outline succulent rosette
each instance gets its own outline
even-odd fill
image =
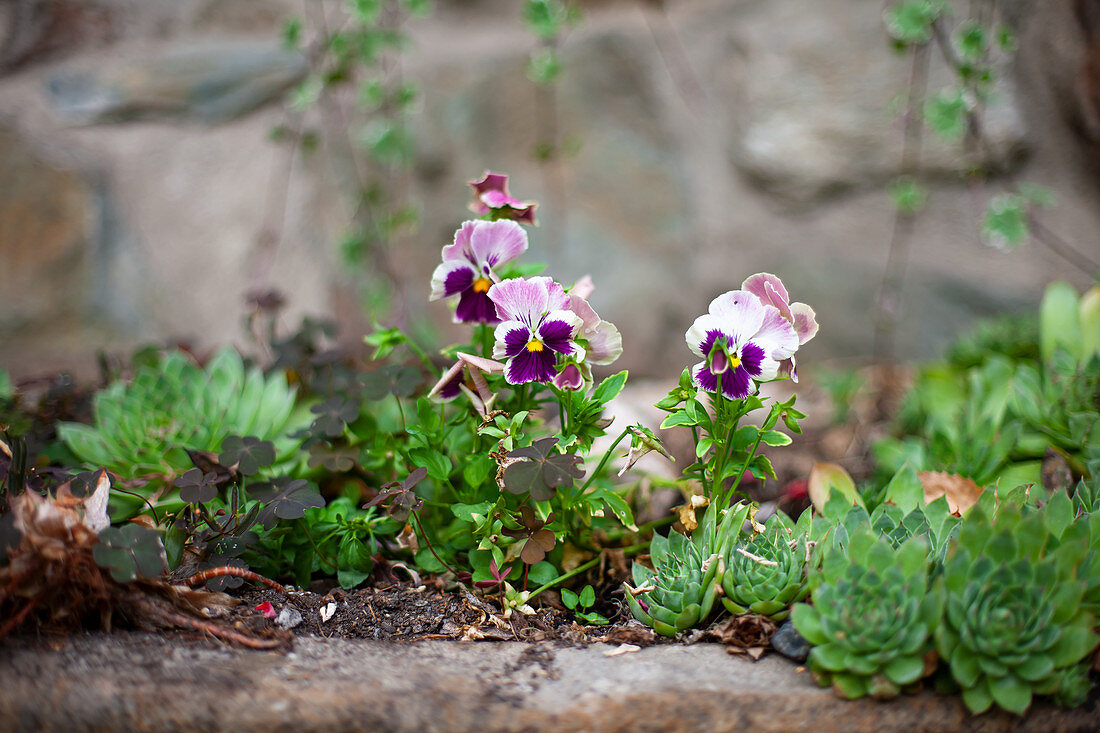
[[[851,699],[869,695],[882,699],[893,697],[932,671],[927,655],[932,650],[932,636],[943,615],[943,592],[928,585],[927,544],[923,538],[913,538],[896,549],[865,527],[851,535],[847,548],[837,548],[827,554],[820,571],[811,580],[813,605],[796,604],[790,614],[797,631],[813,646],[807,659],[815,680],[823,686],[831,686],[839,696]]]
[[[734,290],[719,296],[711,302],[707,313],[697,318],[685,334],[689,349],[705,359],[691,370],[696,386],[705,391],[719,392],[729,400],[743,399],[754,391],[753,383],[773,379],[778,375],[781,361],[792,358],[799,345],[799,337],[794,327],[776,306],[764,303],[756,294],[746,290]]]
[[[487,295],[490,288],[500,281],[497,270],[523,253],[528,247],[527,233],[514,221],[472,221],[464,222],[456,232],[453,243],[442,248],[442,263],[433,271],[430,301],[457,296],[458,301],[454,316],[455,322],[495,324],[499,322],[495,307]]]
[[[495,285],[488,291],[488,296],[495,306],[497,317],[501,321],[495,330],[494,358],[505,360],[504,374],[508,383],[514,385],[532,382],[547,383],[554,379],[557,373],[556,367],[560,357],[571,357],[579,362],[585,359],[585,349],[574,340],[583,322],[569,307],[570,301],[562,286],[548,277],[511,278]]]
[[[721,602],[733,614],[754,613],[767,616],[778,622],[787,618],[791,605],[805,598],[809,591],[806,568],[807,558],[806,538],[802,534],[797,535],[775,515],[768,520],[764,529],[749,540],[733,546],[725,556],[725,570],[721,580],[725,596]]]
[[[1053,539],[1043,510],[1024,515],[1012,505],[1000,505],[993,521],[980,504],[970,510],[938,584],[946,594],[946,615],[936,632],[936,646],[942,658],[949,663],[951,676],[961,686],[963,699],[970,710],[979,714],[995,704],[1020,715],[1029,707],[1034,694],[1051,695],[1065,705],[1082,703],[1089,689],[1087,658],[1100,639],[1093,631],[1094,619],[1082,604],[1087,584],[1078,577],[1078,568],[1087,551],[1087,537]]]
[[[655,534],[651,544],[650,555],[656,570],[651,570],[635,563],[633,567],[633,577],[636,587],[624,584],[626,600],[634,616],[660,634],[671,637],[696,625],[710,615],[719,585],[717,578],[720,562],[717,554],[708,555],[690,540],[672,531],[667,538]]]

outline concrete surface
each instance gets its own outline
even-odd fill
[[[612,657],[605,654],[615,647],[599,644],[580,649],[552,644],[429,642],[407,644],[300,637],[289,655],[233,650],[207,642],[134,633],[37,640],[9,640],[0,645],[0,731],[158,730],[487,731],[797,731],[1005,731],[1094,731],[1100,727],[1096,695],[1083,707],[1068,711],[1036,703],[1024,719],[997,712],[971,718],[958,698],[923,693],[884,703],[867,700],[845,702],[812,683],[807,672],[774,655],[755,663],[728,655],[720,645],[665,645]]]

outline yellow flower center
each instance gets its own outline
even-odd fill
[[[742,360],[738,357],[731,356],[729,362],[729,369],[735,369],[741,365]]]
[[[486,293],[490,288],[492,283],[487,277],[478,277],[473,283],[472,287],[475,293]]]
[[[533,338],[526,344],[527,351],[532,352],[539,352],[543,351],[543,343],[537,339]]]

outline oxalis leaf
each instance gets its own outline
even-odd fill
[[[110,527],[103,530],[99,536],[100,543],[93,548],[93,557],[97,565],[109,571],[115,581],[121,583],[131,582],[140,578],[153,578],[159,576],[167,567],[165,551],[158,532],[131,522],[120,527]]]
[[[292,480],[281,478],[261,489],[254,490],[254,496],[267,503],[259,516],[259,520],[267,530],[272,528],[277,519],[298,519],[304,516],[308,508],[325,506],[325,499],[305,480]]]
[[[550,437],[535,442],[530,447],[518,449],[507,453],[508,457],[515,460],[504,469],[505,488],[511,493],[518,495],[528,493],[535,501],[547,501],[553,496],[558,487],[569,485],[575,480],[584,477],[584,471],[580,466],[581,458],[573,454],[560,454],[552,453],[556,444],[556,438]]]

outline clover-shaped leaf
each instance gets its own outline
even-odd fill
[[[175,480],[175,486],[180,489],[180,498],[186,502],[196,504],[209,502],[218,495],[217,476],[214,472],[204,472],[196,467],[187,471],[181,476]]]
[[[334,446],[324,442],[317,442],[309,447],[308,468],[322,468],[335,473],[342,473],[350,470],[356,465],[359,455],[359,449],[346,445]]]
[[[584,472],[580,467],[581,458],[573,454],[552,454],[557,438],[549,437],[535,442],[530,447],[518,449],[507,453],[508,457],[515,460],[507,465],[503,475],[505,487],[509,492],[517,495],[528,493],[535,501],[547,501],[552,497],[558,487],[571,485],[575,479],[583,478]]]
[[[361,375],[359,381],[363,388],[363,395],[369,400],[380,400],[390,395],[398,397],[407,397],[413,394],[421,380],[421,373],[413,367],[400,365],[390,365],[377,370]]]
[[[359,406],[355,401],[338,396],[334,396],[322,402],[311,407],[311,412],[319,416],[312,423],[311,430],[315,433],[319,433],[331,437],[335,437],[342,434],[347,423],[354,421],[359,416]]]
[[[251,436],[242,437],[231,435],[224,439],[221,452],[218,457],[222,464],[231,468],[235,467],[242,474],[248,476],[258,473],[261,468],[269,466],[274,463],[276,455],[273,443]]]
[[[529,565],[533,565],[544,560],[546,553],[555,547],[556,539],[554,533],[545,527],[555,519],[552,512],[545,521],[539,519],[532,508],[524,505],[520,510],[521,516],[519,523],[522,528],[515,530],[505,529],[504,534],[514,537],[526,539],[521,549],[520,557],[523,562]]]
[[[415,494],[414,487],[427,476],[427,468],[421,467],[416,469],[403,481],[393,481],[382,486],[377,496],[364,506],[367,507],[389,503],[391,516],[398,521],[404,522],[412,512],[417,510],[423,505],[423,501]]]
[[[325,500],[309,483],[301,479],[291,480],[284,477],[254,492],[254,496],[264,502],[265,506],[258,517],[265,529],[272,529],[276,519],[298,519],[303,517],[307,509],[325,506]]]
[[[159,576],[168,568],[165,550],[158,532],[137,524],[129,523],[122,526],[105,528],[99,535],[99,543],[93,549],[93,557],[97,565],[109,571],[115,581],[121,583],[131,582],[139,578],[154,578]]]

